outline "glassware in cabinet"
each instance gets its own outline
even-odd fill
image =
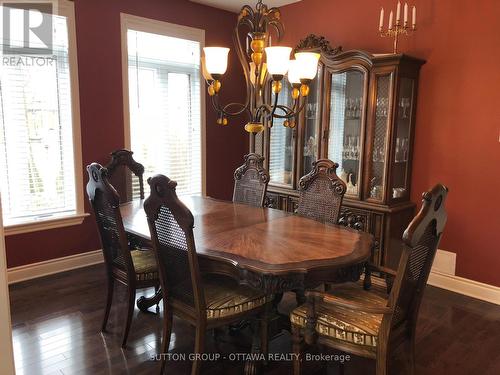
[[[387,135],[390,122],[391,110],[390,97],[392,74],[376,75],[376,94],[374,106],[374,122],[372,130],[370,164],[368,182],[369,189],[368,194],[369,198],[378,201],[384,201],[385,187],[386,159],[388,147],[388,142]]]
[[[352,69],[344,71],[332,73],[330,85],[330,105],[328,130],[328,150],[327,157],[340,165],[337,171],[339,176],[347,185],[346,195],[352,197],[359,197],[361,170],[363,150],[363,127],[365,100],[366,73],[356,69]]]
[[[393,153],[391,163],[391,183],[390,198],[396,200],[408,196],[409,186],[409,164],[410,146],[412,143],[411,137],[413,105],[414,99],[414,79],[404,77],[399,78],[398,98],[395,104],[397,109],[396,114],[394,119],[395,123],[395,135]]]

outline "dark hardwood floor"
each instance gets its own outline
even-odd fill
[[[11,308],[16,369],[18,375],[59,374],[158,374],[158,364],[153,359],[160,345],[162,311],[159,315],[141,313],[136,309],[128,342],[128,348],[122,351],[120,346],[126,294],[123,287],[117,285],[107,333],[99,334],[105,297],[104,268],[99,265],[16,284],[10,287]],[[468,374],[495,375],[500,374],[500,306],[487,303],[428,286],[423,302],[418,326],[417,347],[417,374]],[[204,373],[221,375],[242,373],[243,362],[228,360],[230,353],[248,353],[249,327],[242,332],[236,335],[224,334],[216,342],[211,335],[207,340],[207,351],[211,353],[221,353],[228,359],[204,363]],[[190,353],[193,346],[194,332],[188,325],[176,319],[169,353],[184,354]],[[353,357],[345,366],[345,374],[375,374],[373,361]],[[274,353],[291,353],[290,337],[286,332],[271,341],[270,350]],[[265,374],[291,374],[291,363],[284,360],[269,363]],[[167,374],[189,374],[190,360],[168,362]],[[393,360],[392,374],[405,374],[404,352]],[[317,370],[317,373],[338,374],[338,367],[332,363],[327,369]],[[283,310],[293,308],[292,299],[286,297],[283,302]],[[311,374],[317,369],[312,369],[306,374]]]

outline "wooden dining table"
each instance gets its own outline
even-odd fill
[[[194,230],[195,244],[201,272],[222,274],[233,278],[239,282],[261,290],[267,294],[279,295],[285,292],[315,287],[324,282],[332,283],[358,280],[370,256],[374,240],[371,234],[336,225],[326,224],[279,210],[251,206],[197,196],[179,196],[180,200],[190,209],[194,217]],[[120,209],[125,229],[129,236],[139,242],[147,244],[151,239],[142,200],[135,200],[121,205]],[[161,291],[149,298],[141,297],[136,303],[143,312],[161,300]]]

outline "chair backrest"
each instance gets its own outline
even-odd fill
[[[235,184],[234,182],[233,202],[246,204],[259,207],[263,206],[268,183],[269,181],[269,174],[265,168],[263,167],[264,157],[254,153],[250,153],[244,157],[244,164],[236,169],[234,173]]]
[[[118,177],[117,183],[113,180],[115,187],[119,187],[126,191],[121,194],[123,201],[128,201],[132,200],[132,185],[131,176],[125,174],[121,176],[116,176],[117,171],[121,170],[120,166],[126,168],[137,176],[139,181],[140,198],[144,200],[144,190],[143,177],[145,169],[143,165],[134,160],[133,156],[133,152],[125,149],[122,149],[111,152],[111,161],[105,166],[108,170],[108,178]]]
[[[89,199],[95,215],[95,218],[100,236],[105,262],[109,273],[114,265],[124,269],[129,278],[134,278],[135,274],[130,252],[128,246],[128,242],[119,208],[119,196],[115,189],[109,182],[107,176],[107,169],[96,163],[91,163],[87,168],[89,179],[86,188]]]
[[[306,175],[301,178],[299,182],[299,205],[297,210],[297,214],[325,223],[337,224],[340,212],[341,203],[346,190],[346,184],[336,175],[336,171],[338,164],[326,159],[320,159],[313,163],[313,169]]]
[[[148,179],[152,194],[144,201],[144,208],[148,221],[153,247],[159,267],[160,279],[165,298],[178,300],[194,308],[201,317],[205,316],[205,302],[198,263],[193,232],[194,220],[192,213],[178,198],[175,190],[177,183],[163,175],[156,175]]]
[[[393,287],[389,299],[389,305],[394,307],[394,314],[391,318],[390,327],[394,328],[406,322],[414,329],[420,305],[440,239],[447,220],[445,205],[448,189],[443,185],[439,184],[424,194],[421,209],[406,229],[403,236],[404,246]]]

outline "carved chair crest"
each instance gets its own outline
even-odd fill
[[[111,152],[111,161],[105,166],[108,170],[108,176],[111,177],[119,166],[125,166],[137,176],[139,180],[140,196],[141,199],[144,199],[144,190],[143,175],[145,170],[144,166],[133,158],[133,152],[125,149],[122,149]]]
[[[338,164],[326,159],[321,159],[313,163],[313,169],[306,175],[301,178],[299,182],[299,205],[297,210],[297,214],[323,222],[327,222],[333,224],[337,224],[340,212],[341,203],[347,188],[345,183],[336,175],[336,171]]]
[[[343,196],[346,191],[346,184],[337,176],[336,171],[339,165],[335,163],[328,159],[320,159],[313,163],[313,169],[306,175],[301,178],[299,182],[299,191],[303,191],[307,190],[313,181],[322,176],[330,180],[330,186],[333,191],[338,195],[342,195]]]
[[[234,173],[234,178],[235,182],[234,187],[233,202],[244,203],[256,206],[263,206],[265,195],[270,177],[269,174],[263,165],[264,161],[264,157],[254,153],[252,153],[244,156],[244,164],[236,169]]]
[[[411,247],[415,247],[431,221],[435,220],[435,224],[436,236],[440,236],[443,230],[447,220],[447,214],[443,207],[448,193],[448,188],[441,184],[437,184],[434,188],[429,191],[423,193],[422,198],[422,206],[419,212],[406,229],[403,235],[403,239],[406,244]]]
[[[264,161],[264,157],[261,156],[255,153],[251,153],[244,156],[244,164],[236,169],[234,173],[234,180],[241,180],[248,170],[252,169],[257,171],[259,179],[262,183],[269,183],[269,175],[267,171],[263,165]]]

